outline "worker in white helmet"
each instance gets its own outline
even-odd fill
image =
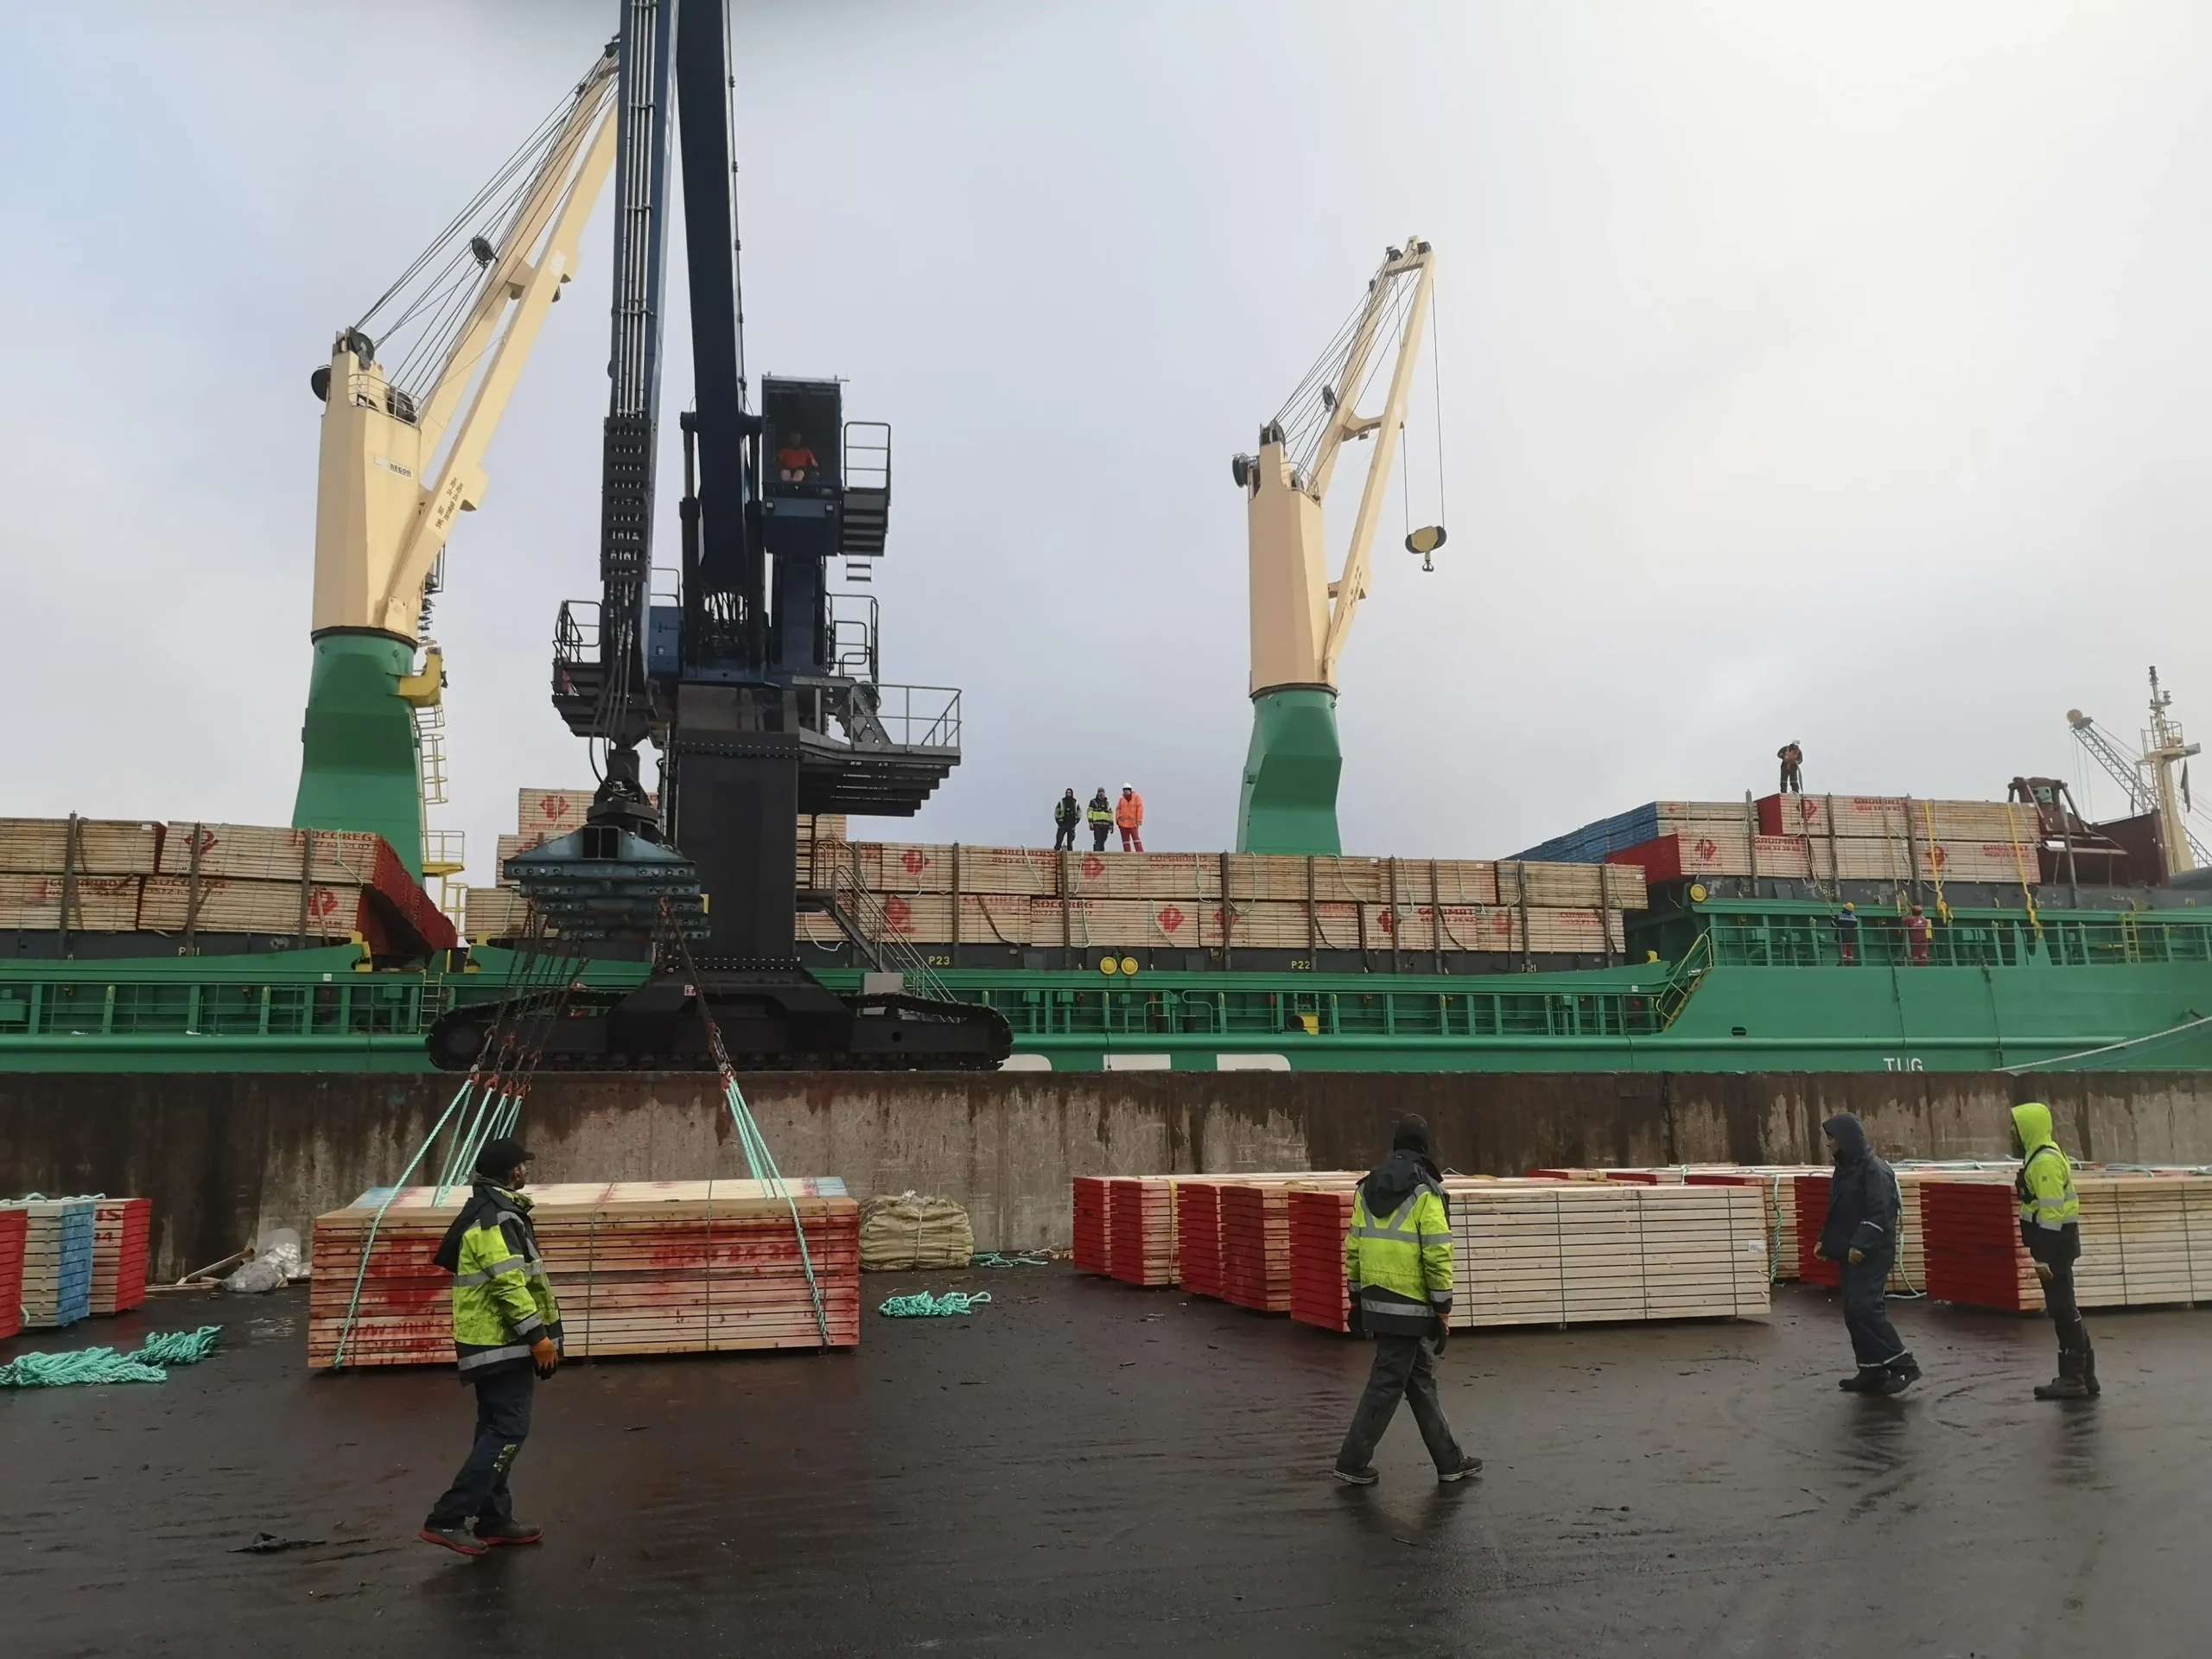
[[[1120,831],[1122,851],[1141,853],[1144,849],[1141,834],[1144,816],[1143,800],[1130,784],[1125,784],[1115,805],[1115,822]]]

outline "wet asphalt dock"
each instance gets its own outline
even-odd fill
[[[2138,1313],[2093,1319],[2107,1395],[2091,1406],[2037,1405],[2027,1395],[2051,1359],[2040,1322],[1904,1304],[1897,1317],[1929,1377],[1902,1400],[1854,1400],[1834,1390],[1847,1351],[1827,1293],[1785,1288],[1766,1322],[1533,1332],[1456,1339],[1443,1365],[1448,1411],[1489,1469],[1467,1486],[1439,1489],[1403,1414],[1382,1447],[1378,1488],[1342,1490],[1325,1475],[1367,1362],[1363,1345],[1168,1291],[1141,1291],[1052,1268],[966,1274],[997,1299],[967,1319],[868,1322],[858,1354],[579,1363],[545,1387],[516,1479],[519,1513],[549,1529],[545,1544],[469,1560],[415,1541],[412,1533],[466,1445],[469,1397],[448,1376],[401,1371],[310,1378],[303,1366],[303,1297],[160,1300],[140,1313],[0,1348],[82,1346],[221,1319],[226,1349],[163,1384],[0,1394],[0,1651],[10,1655],[963,1654],[1086,1655],[2176,1655],[2206,1651],[2212,1510],[2212,1310]],[[258,1531],[324,1541],[274,1555],[231,1554]],[[869,1303],[923,1281],[891,1274],[868,1281]]]

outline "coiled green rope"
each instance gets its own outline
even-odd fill
[[[1007,1254],[997,1252],[982,1252],[972,1255],[969,1265],[973,1268],[988,1268],[1050,1266],[1050,1258],[1048,1253],[1041,1251]]]
[[[990,1292],[970,1294],[949,1291],[938,1297],[924,1290],[912,1294],[890,1297],[878,1307],[880,1315],[895,1318],[950,1317],[964,1315],[977,1305],[993,1301]]]
[[[166,1380],[166,1367],[191,1364],[207,1357],[217,1345],[222,1326],[207,1325],[191,1332],[176,1332],[148,1336],[137,1351],[125,1357],[105,1346],[56,1353],[29,1353],[0,1368],[0,1388],[52,1387],[122,1382],[160,1382]]]

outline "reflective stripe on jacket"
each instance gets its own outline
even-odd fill
[[[1434,1320],[1448,1318],[1453,1299],[1453,1260],[1448,1208],[1440,1188],[1424,1181],[1385,1217],[1370,1216],[1364,1189],[1357,1194],[1344,1249],[1346,1281],[1370,1333],[1427,1335],[1433,1332]]]
[[[1077,823],[1081,816],[1081,810],[1072,798],[1063,797],[1056,803],[1054,820],[1057,825],[1065,826]]]
[[[1101,799],[1094,798],[1087,810],[1087,816],[1090,823],[1096,826],[1110,825],[1113,822],[1113,810],[1110,805]]]
[[[528,1218],[529,1200],[487,1182],[479,1182],[465,1213],[452,1292],[454,1336],[459,1370],[467,1377],[492,1366],[530,1359],[532,1344],[550,1336],[559,1346],[562,1332],[558,1307]]]
[[[2012,1107],[2012,1115],[2024,1154],[2024,1161],[2015,1184],[2023,1229],[2035,1228],[2055,1233],[2080,1220],[2079,1198],[2072,1179],[2070,1161],[2055,1141],[2049,1107],[2038,1102]]]

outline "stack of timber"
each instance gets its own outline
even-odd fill
[[[1222,1295],[1229,1303],[1262,1312],[1287,1313],[1290,1307],[1290,1242],[1288,1227],[1287,1188],[1285,1185],[1234,1182],[1223,1185],[1220,1192]]]
[[[2077,1302],[2083,1307],[2192,1304],[2212,1300],[2212,1178],[2196,1173],[2100,1173],[2077,1171],[2082,1255],[2074,1269]],[[2041,1311],[2045,1302],[2031,1258],[2019,1242],[2018,1205],[2011,1182],[1991,1175],[1978,1179],[1932,1175],[1923,1182],[1923,1205],[1929,1230],[1929,1295],[1964,1306],[2024,1312]]]
[[[413,954],[455,944],[454,930],[385,842],[374,835],[206,823],[133,823],[73,819],[0,821],[0,929],[77,933],[148,933],[176,938],[188,952],[200,936],[243,934],[318,943],[359,938],[377,954]]]
[[[1379,951],[1618,951],[1623,949],[1623,912],[1644,909],[1648,897],[1640,871],[1598,866],[1503,866],[1476,861],[1172,853],[1118,854],[1054,853],[1031,849],[830,842],[814,843],[813,887],[839,892],[857,888],[874,901],[857,906],[871,935],[945,945],[1322,949]],[[802,919],[801,937],[833,942],[836,924],[819,915]]]
[[[557,1185],[532,1190],[532,1220],[563,1317],[568,1357],[821,1347],[856,1345],[860,1325],[858,1205],[845,1195],[773,1197],[758,1181],[720,1181]],[[417,1188],[396,1193],[370,1242],[381,1192],[315,1219],[308,1342],[310,1367],[332,1368],[343,1335],[346,1365],[451,1363],[450,1276],[436,1267],[432,1255],[467,1194]],[[368,1259],[349,1332],[347,1313],[365,1249]],[[799,1179],[785,1184],[795,1194],[827,1184]],[[820,1323],[809,1275],[821,1299]]]
[[[2018,1312],[2042,1310],[2044,1300],[2030,1257],[2018,1242],[2018,1205],[2011,1183],[1937,1179],[1923,1184],[1923,1217],[1928,1233],[1928,1294],[1931,1299],[1963,1306]]]
[[[1188,1293],[1216,1299],[1222,1297],[1220,1211],[1220,1181],[1202,1179],[1179,1183],[1174,1189],[1179,1283]]]
[[[0,1209],[17,1210],[26,1217],[19,1296],[22,1327],[35,1329],[55,1328],[73,1324],[90,1314],[93,1267],[96,1201],[92,1198],[0,1200]]]
[[[1455,1328],[1516,1325],[1745,1317],[1770,1311],[1770,1277],[1763,1203],[1753,1188],[1731,1185],[1497,1181],[1452,1186],[1455,1262],[1462,1264],[1451,1322]]]
[[[22,1292],[29,1217],[22,1206],[0,1206],[0,1341],[13,1337],[22,1330]]]
[[[1658,801],[1599,820],[1528,850],[1526,860],[1616,864],[1640,868],[1651,882],[1710,876],[1909,883],[1939,880],[2035,885],[2039,880],[2040,822],[2032,806],[2008,802],[1917,800],[1904,797],[1771,795],[1757,801]]]
[[[1287,1189],[1287,1210],[1291,1269],[1290,1317],[1296,1322],[1338,1332],[1348,1331],[1348,1301],[1344,1269],[1344,1243],[1356,1202],[1356,1188],[1351,1185],[1298,1185]]]
[[[94,1315],[109,1315],[134,1309],[145,1302],[149,1249],[151,1200],[143,1197],[96,1199],[89,1313]]]
[[[1304,1171],[1198,1175],[1175,1177],[1177,1281],[1188,1292],[1231,1301],[1228,1237],[1230,1211],[1222,1195],[1230,1187],[1282,1189],[1300,1185],[1353,1186],[1360,1178],[1357,1172]],[[1241,1202],[1237,1212],[1236,1271],[1250,1306],[1265,1300],[1265,1287],[1279,1278],[1287,1281],[1292,1242],[1286,1210],[1281,1231],[1268,1229],[1269,1206]]]
[[[849,914],[871,940],[946,946],[1330,950],[1436,956],[1446,952],[1621,954],[1625,950],[1624,913],[1647,907],[1644,874],[1634,866],[1192,853],[1062,853],[1028,848],[847,842],[840,816],[802,817],[798,843],[799,887],[845,898]],[[529,909],[506,877],[510,859],[582,823],[589,791],[525,789],[518,804],[518,831],[499,840],[499,887],[470,889],[466,931],[477,943],[517,939],[529,931]],[[836,947],[846,938],[835,918],[807,909],[795,918],[796,942]]]
[[[1694,1167],[1683,1177],[1688,1185],[1732,1185],[1754,1186],[1761,1194],[1770,1272],[1774,1278],[1793,1280],[1800,1278],[1797,1208],[1797,1180],[1802,1177],[1826,1173],[1819,1166],[1741,1166],[1726,1169]]]
[[[1831,1171],[1815,1169],[1794,1178],[1797,1276],[1805,1283],[1834,1287],[1840,1284],[1840,1264],[1818,1257],[1815,1252],[1827,1217]],[[1900,1234],[1887,1283],[1891,1290],[1917,1294],[1926,1290],[1927,1240],[1921,1194],[1931,1174],[1904,1166],[1894,1169],[1903,1201],[1899,1226]]]
[[[1109,1255],[1110,1276],[1123,1282],[1143,1286],[1165,1286],[1174,1282],[1177,1278],[1175,1183],[1172,1177],[1116,1178],[1108,1181],[1110,1239]]]
[[[1075,1177],[1071,1182],[1072,1211],[1072,1238],[1071,1260],[1078,1271],[1107,1276],[1111,1272],[1109,1177]]]
[[[1906,884],[1946,880],[2035,885],[2040,880],[2041,823],[2032,806],[2004,802],[1928,801],[1900,798],[1774,795],[1755,803],[1661,803],[1662,812],[1644,808],[1655,833],[1627,845],[1611,844],[1616,833],[1592,825],[1563,840],[1608,861],[1642,868],[1649,881],[1720,876]]]

